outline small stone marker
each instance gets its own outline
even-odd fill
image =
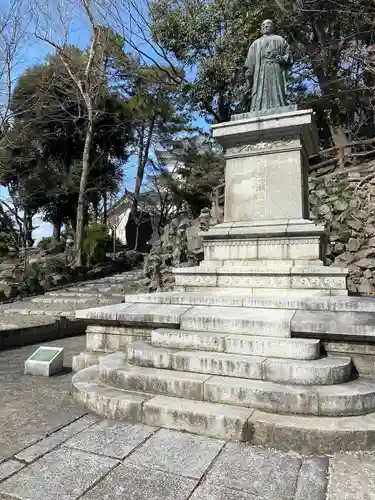
[[[64,348],[48,347],[40,347],[26,360],[25,365],[24,374],[45,376],[47,377],[61,372],[62,371],[64,355]]]

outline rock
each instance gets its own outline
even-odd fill
[[[349,292],[352,293],[356,293],[357,291],[357,287],[352,278],[350,276],[347,280],[347,287]]]
[[[345,250],[345,244],[341,242],[336,242],[335,244],[334,242],[333,248],[334,254],[342,254]]]
[[[362,244],[360,240],[355,238],[350,238],[347,244],[346,249],[350,252],[356,252],[361,248]]]
[[[17,297],[21,284],[16,282],[9,283],[1,282],[0,283],[0,294],[4,296],[5,296],[6,299],[12,299],[16,297]]]
[[[370,236],[375,236],[375,226],[371,224],[366,224],[364,228],[364,233]]]
[[[350,208],[355,208],[353,209],[357,208],[358,204],[359,203],[357,199],[353,199],[349,200],[348,204]]]
[[[355,265],[361,268],[374,270],[375,268],[375,259],[365,258],[355,262]]]
[[[366,220],[368,216],[368,212],[367,214],[364,210],[358,210],[360,211],[356,211],[355,216],[360,219],[362,220]]]
[[[346,211],[348,207],[348,203],[347,202],[342,200],[339,200],[334,203],[334,210],[339,211],[337,212],[342,212]]]
[[[370,269],[366,269],[364,272],[364,277],[368,279],[371,279],[373,277],[373,273]]]
[[[358,292],[361,293],[368,293],[374,291],[375,289],[369,281],[364,277],[362,278],[361,279],[358,288]]]
[[[356,252],[356,260],[359,260],[370,257],[375,256],[375,249],[373,248],[364,248]]]
[[[353,262],[359,258],[353,253],[347,252],[345,252],[337,256],[334,262],[337,263],[343,264],[343,263],[347,264],[347,265],[352,263]]]
[[[375,247],[375,236],[371,238],[370,238],[367,243],[370,247]]]
[[[329,205],[327,204],[322,204],[318,209],[318,213],[321,215],[325,215],[330,213],[331,211],[331,209]]]
[[[363,222],[358,220],[352,219],[350,220],[348,220],[347,223],[348,226],[356,231],[359,231],[363,226]]]

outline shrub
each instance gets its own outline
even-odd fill
[[[5,257],[8,253],[9,247],[17,247],[17,243],[14,236],[10,233],[6,232],[0,232],[0,258]]]
[[[84,236],[83,249],[83,253],[86,261],[86,265],[90,266],[96,263],[106,261],[106,254],[111,248],[111,238],[108,232],[108,228],[104,225],[96,224],[91,224],[86,230]]]
[[[52,248],[53,246],[54,241],[52,236],[48,236],[50,237],[45,237],[40,240],[37,245],[37,247],[43,250],[48,250]]]

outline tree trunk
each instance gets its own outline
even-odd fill
[[[60,242],[61,236],[61,222],[59,221],[54,221],[53,224],[53,238],[56,242]]]
[[[143,180],[145,168],[147,164],[151,142],[155,124],[156,117],[154,115],[151,119],[147,138],[145,146],[143,143],[144,135],[144,128],[143,128],[140,141],[140,147],[138,167],[137,171],[133,202],[132,207],[132,212],[134,217],[136,217],[138,208],[140,193],[141,188]]]
[[[75,245],[75,253],[74,266],[82,266],[82,252],[84,232],[85,222],[86,196],[86,191],[89,169],[90,155],[93,133],[93,119],[92,102],[88,106],[88,120],[85,141],[82,162],[82,170],[78,200],[76,224]]]
[[[107,225],[108,219],[108,206],[107,193],[103,193],[103,224],[106,225]]]

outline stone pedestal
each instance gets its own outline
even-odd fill
[[[285,220],[309,219],[308,194],[308,156],[318,151],[318,138],[312,110],[298,110],[275,115],[257,117],[242,115],[241,119],[213,126],[213,135],[225,150],[226,162],[225,222]]]
[[[287,293],[335,295],[346,294],[347,269],[316,268],[324,265],[327,239],[324,227],[315,224],[309,220],[308,173],[308,157],[317,152],[319,147],[317,131],[312,110],[299,110],[286,107],[283,112],[258,116],[251,113],[233,117],[232,121],[213,126],[213,135],[224,148],[226,159],[226,173],[224,222],[201,234],[204,250],[204,261],[199,268],[175,269],[176,290],[195,291],[202,287],[230,291],[234,288],[253,295],[269,292],[266,288],[272,288],[275,293]],[[305,286],[297,285],[302,274]],[[290,276],[282,280],[275,277]],[[226,279],[217,278],[224,274]],[[265,274],[264,265],[269,269]]]
[[[285,261],[295,266],[301,260],[303,265],[324,263],[325,253],[325,228],[314,224],[309,219],[308,184],[308,157],[317,151],[319,147],[316,127],[312,110],[297,110],[292,107],[281,113],[257,116],[252,113],[237,116],[230,122],[220,124],[213,126],[213,135],[224,148],[226,159],[225,222],[203,234],[206,261],[269,261]]]

